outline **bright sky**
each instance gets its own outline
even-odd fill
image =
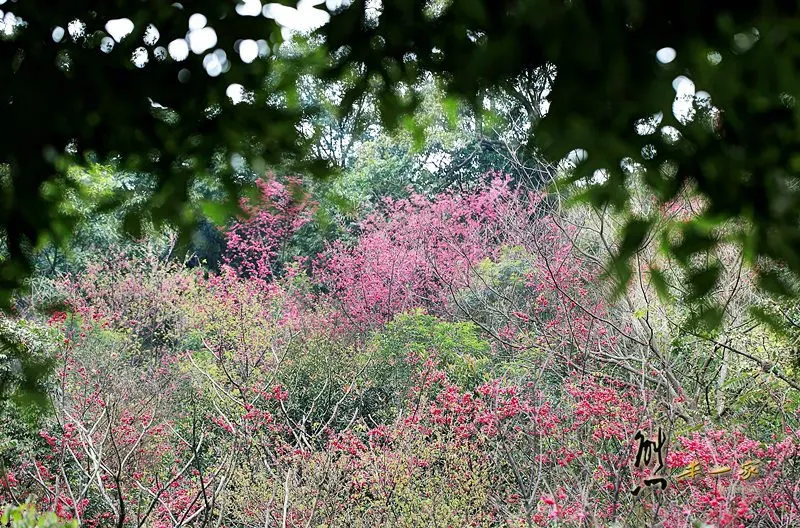
[[[240,16],[261,16],[275,20],[281,26],[285,38],[289,38],[293,33],[305,33],[321,27],[330,20],[330,13],[349,3],[349,0],[299,0],[295,8],[275,3],[262,4],[261,0],[243,0],[234,8]],[[190,16],[186,36],[172,41],[153,50],[153,55],[158,59],[164,59],[168,53],[173,60],[180,61],[185,60],[190,54],[206,54],[203,63],[208,74],[215,77],[227,71],[229,58],[225,50],[213,49],[217,44],[217,36],[213,26],[202,13],[195,13]],[[105,38],[101,45],[101,50],[107,53],[111,52],[114,46],[133,31],[134,25],[130,18],[110,19],[104,27],[110,36]],[[258,57],[268,55],[270,51],[266,41],[249,38],[237,42],[234,51],[244,63],[250,63]],[[144,67],[150,58],[147,48],[142,47],[133,52],[132,61],[137,67]],[[152,46],[158,42],[160,35],[156,27],[149,25],[145,34],[145,44]],[[80,36],[85,25],[76,19],[68,25],[69,35],[73,38]],[[53,30],[52,39],[59,43],[65,36],[65,28],[58,27]],[[175,6],[183,8],[179,3]]]

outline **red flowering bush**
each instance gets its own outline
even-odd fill
[[[258,182],[263,203],[248,205],[248,217],[229,227],[227,262],[217,274],[187,269],[147,253],[112,256],[60,285],[70,308],[47,316],[57,366],[50,395],[53,411],[25,450],[7,427],[14,451],[0,444],[0,455],[23,453],[0,477],[0,501],[13,504],[35,499],[40,507],[87,526],[280,526],[517,527],[660,526],[791,527],[800,524],[798,393],[786,364],[761,362],[757,371],[719,351],[748,346],[777,347],[783,338],[760,328],[716,336],[682,335],[670,319],[686,305],[657,305],[645,280],[613,302],[598,280],[603,265],[580,236],[590,228],[547,208],[541,196],[511,188],[509,179],[494,176],[472,192],[388,201],[359,224],[352,244],[336,242],[317,258],[310,275],[281,251],[313,211],[313,204],[276,180]],[[643,444],[662,450],[636,466]],[[646,484],[651,477],[664,478],[665,488]]]
[[[284,184],[273,177],[266,179],[257,179],[256,184],[259,195],[256,201],[242,201],[243,217],[225,230],[226,248],[223,258],[225,262],[243,276],[263,280],[269,279],[275,275],[280,253],[291,238],[301,227],[310,221],[316,204],[310,200],[303,190],[301,179],[290,178]]]
[[[432,313],[441,313],[453,291],[467,285],[472,267],[481,260],[495,254],[500,247],[492,238],[497,236],[496,229],[516,194],[509,186],[509,180],[497,176],[485,186],[470,194],[462,195],[451,193],[441,195],[432,200],[418,194],[412,194],[408,199],[384,201],[385,212],[369,214],[359,225],[361,234],[353,247],[337,241],[317,260],[316,279],[329,288],[348,320],[355,325],[370,327],[384,323],[398,313],[422,306]]]

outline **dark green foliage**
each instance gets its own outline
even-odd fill
[[[294,127],[300,113],[275,99],[294,90],[271,74],[273,62],[261,59],[246,65],[233,54],[234,41],[244,38],[267,38],[273,48],[281,40],[278,25],[261,17],[240,17],[234,12],[235,2],[196,1],[185,7],[167,2],[135,3],[97,1],[60,3],[22,2],[5,5],[25,25],[8,31],[0,45],[0,96],[5,124],[0,141],[0,226],[4,231],[9,254],[0,268],[0,284],[5,292],[27,274],[30,264],[24,249],[47,240],[64,241],[77,221],[76,215],[62,207],[68,189],[81,190],[76,182],[66,176],[66,166],[87,161],[116,161],[118,169],[145,172],[155,177],[155,188],[139,206],[129,211],[122,224],[133,235],[140,234],[142,221],[149,217],[158,225],[167,221],[184,227],[185,234],[196,218],[196,212],[186,207],[191,183],[211,173],[224,184],[228,209],[233,212],[239,192],[229,159],[237,153],[254,164],[292,162],[301,146]],[[218,35],[216,48],[228,50],[230,70],[217,77],[209,77],[203,66],[204,54],[190,53],[186,61],[156,60],[154,49],[186,35],[190,15],[203,12]],[[125,17],[134,22],[134,30],[107,54],[100,50],[106,21]],[[151,60],[141,69],[130,60],[135,49],[143,45],[143,34],[150,23],[161,33],[157,44],[145,46]],[[255,90],[252,103],[234,105],[225,92],[232,82]],[[68,33],[57,45],[51,35],[55,27],[65,28],[76,19],[86,24],[82,35],[73,39]],[[179,71],[189,71],[188,82],[179,82]],[[120,195],[107,199],[105,206],[120,202]]]
[[[623,230],[619,249],[617,255],[615,255],[614,272],[618,281],[617,288],[617,292],[620,293],[625,289],[632,275],[632,270],[630,265],[630,261],[635,254],[642,248],[645,243],[648,233],[652,226],[652,222],[644,219],[633,218],[628,221]]]
[[[416,88],[432,75],[444,82],[448,95],[465,97],[481,108],[486,93],[503,89],[511,101],[505,110],[523,109],[529,125],[521,152],[540,152],[554,161],[579,148],[588,152],[570,178],[583,185],[584,197],[595,205],[628,208],[630,167],[636,168],[659,203],[667,203],[686,189],[703,197],[705,210],[685,226],[680,246],[670,248],[685,267],[690,256],[728,240],[737,243],[751,265],[761,256],[800,273],[800,200],[796,95],[800,89],[794,66],[800,52],[794,44],[800,25],[795,2],[609,2],[524,0],[419,2],[410,0],[383,1],[377,9],[360,0],[340,10],[318,33],[324,46],[298,46],[292,54],[279,50],[280,28],[270,19],[237,15],[234,2],[201,1],[184,6],[161,2],[73,2],[52,4],[30,1],[5,4],[25,25],[4,30],[0,51],[0,98],[6,123],[0,143],[0,225],[4,230],[9,255],[0,268],[0,285],[5,293],[31,271],[25,248],[66,239],[76,221],[75,212],[63,207],[67,189],[81,189],[65,172],[68,164],[114,160],[119,168],[152,175],[155,187],[122,221],[127,232],[139,234],[144,217],[181,226],[187,236],[199,213],[187,205],[193,183],[214,177],[223,184],[216,217],[232,213],[243,181],[235,176],[238,156],[257,173],[269,165],[319,173],[309,154],[329,127],[341,127],[350,110],[363,108],[366,93],[386,126],[404,125],[420,145],[425,122],[406,119],[423,99]],[[154,59],[154,47],[184,37],[192,13],[203,13],[218,35],[216,47],[229,55],[229,70],[211,78],[203,68],[204,52],[180,61]],[[339,79],[345,88],[341,98],[309,104],[297,93],[299,76],[308,73],[324,83]],[[106,20],[123,17],[133,21],[135,30],[109,53],[100,52]],[[683,117],[672,112],[675,95],[671,83],[683,75],[712,97],[688,100]],[[273,56],[245,64],[235,56],[234,43],[241,38],[266,38]],[[617,260],[634,255],[648,226],[646,219],[632,219]],[[130,61],[150,23],[160,31],[160,42],[145,47],[151,60],[141,69]],[[77,19],[86,25],[82,35],[53,42],[52,31]],[[321,108],[330,117],[317,121],[310,138],[298,133],[297,125]],[[252,102],[234,104],[225,94],[232,82],[252,91]],[[694,227],[735,220],[719,238]],[[536,85],[539,95],[549,90],[547,115],[525,89]],[[656,50],[673,47],[676,59],[663,64],[656,60]],[[337,158],[315,155],[345,167],[350,153],[338,152]],[[365,131],[364,113],[351,128],[359,135]],[[627,279],[628,267],[617,265],[618,279]],[[708,281],[697,279],[697,295],[703,295]],[[122,198],[114,195],[97,207],[112,206]],[[634,125],[643,122],[654,126],[645,134]],[[678,135],[661,133],[664,126],[671,126]]]

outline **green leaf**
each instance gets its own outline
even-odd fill
[[[789,298],[797,294],[796,288],[788,281],[784,274],[782,274],[775,270],[762,270],[757,276],[757,283],[760,288],[767,292],[780,297]]]
[[[748,311],[755,320],[765,325],[779,336],[788,337],[789,335],[784,321],[775,313],[768,311],[763,306],[751,306]]]
[[[125,213],[123,221],[123,229],[125,233],[135,239],[141,238],[142,234],[142,218],[138,211],[133,211],[133,210]]]
[[[619,246],[618,254],[619,258],[629,258],[639,251],[642,247],[643,243],[653,224],[652,219],[631,219],[626,224],[622,232],[622,239]]]
[[[228,203],[223,203],[207,200],[200,201],[200,207],[203,214],[216,225],[221,226],[223,225],[233,216],[234,212]]]
[[[669,285],[663,272],[659,269],[651,266],[650,273],[651,282],[661,300],[667,302],[672,300],[672,296],[670,292]]]
[[[717,283],[720,277],[722,269],[719,264],[713,264],[702,269],[691,272],[688,280],[690,288],[689,296],[687,300],[690,302],[703,298],[712,290]]]

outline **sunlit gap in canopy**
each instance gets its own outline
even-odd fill
[[[218,48],[218,36],[212,20],[202,13],[194,13],[189,16],[186,34],[163,42],[156,46],[162,38],[161,32],[153,23],[147,23],[142,40],[144,45],[133,50],[130,60],[137,68],[144,68],[153,56],[157,60],[171,59],[178,62],[186,60],[191,54],[203,55],[203,66],[209,76],[216,77],[230,70],[230,51]],[[296,34],[306,34],[324,25],[330,20],[331,14],[350,4],[350,0],[300,0],[294,8],[276,3],[263,3],[259,0],[243,0],[235,5],[235,11],[240,16],[265,18],[274,20],[280,27],[283,38],[289,40]],[[99,41],[99,48],[104,54],[112,53],[117,45],[134,33],[136,28],[132,19],[125,17],[100,22],[105,34]],[[233,52],[243,63],[250,63],[259,58],[267,57],[271,52],[265,35],[243,35],[235,43]],[[61,44],[68,38],[75,42],[84,39],[92,30],[85,21],[74,19],[49,30],[52,43]],[[0,11],[0,33],[9,38],[26,24],[10,12]],[[190,6],[175,1],[171,7],[180,10],[188,10]],[[180,80],[184,81],[189,78],[183,74]],[[5,4],[8,0],[1,0],[0,5]]]

